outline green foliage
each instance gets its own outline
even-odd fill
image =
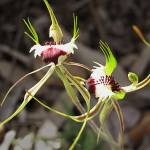
[[[96,143],[96,140],[97,136],[92,130],[84,129],[80,137],[78,142],[75,147],[75,150],[101,150],[106,144],[107,143],[103,140],[100,140],[99,144]],[[75,138],[81,128],[82,124],[83,123],[76,122],[71,119],[67,119],[65,123],[65,127],[64,128],[62,132],[61,130],[61,138],[63,142],[61,143],[63,144],[60,150],[64,150],[67,149],[72,142]],[[73,112],[73,110],[67,105],[66,101],[61,99],[60,101],[63,106],[69,115],[74,115]]]

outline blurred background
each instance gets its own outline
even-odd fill
[[[136,25],[139,27],[147,41],[150,43],[150,1],[148,0],[69,0],[47,0],[51,6],[64,35],[63,39],[66,44],[71,40],[73,33],[73,12],[78,18],[79,37],[76,43],[79,49],[75,49],[75,54],[70,56],[66,61],[82,63],[92,68],[94,64],[93,60],[104,65],[105,65],[105,58],[99,47],[99,41],[107,42],[118,62],[118,66],[114,71],[113,75],[120,86],[124,86],[132,84],[128,81],[128,72],[133,72],[137,74],[141,82],[150,72],[150,50],[140,39],[136,33],[132,30],[132,25]],[[30,48],[35,44],[24,32],[30,33],[23,21],[29,18],[31,23],[38,34],[41,46],[47,41],[53,40],[49,36],[49,28],[51,24],[50,16],[45,4],[42,0],[27,0],[23,1],[17,0],[0,0],[0,101],[2,101],[9,88],[19,79],[26,74],[45,65],[40,58],[34,59],[34,53],[29,54]],[[33,149],[37,150],[47,148],[47,150],[55,149],[66,150],[73,142],[82,124],[71,121],[46,109],[33,99],[21,112],[10,121],[0,128],[0,134],[1,150],[16,150]],[[127,94],[123,100],[118,101],[122,110],[125,127],[125,148],[131,150],[150,150],[150,84],[140,90]],[[55,72],[38,92],[35,97],[45,104],[59,111],[74,115],[80,114],[73,104],[65,90],[63,84]],[[11,91],[2,107],[0,107],[0,123],[6,119],[19,107],[23,100],[25,92],[25,89],[29,89],[33,86],[45,75],[48,68],[27,77],[23,80]],[[96,144],[96,136],[88,125],[75,149],[78,150],[82,149],[91,150],[109,149],[107,142],[101,140],[99,145]],[[117,141],[120,130],[120,126],[116,112],[113,110],[106,122],[109,130],[113,137]],[[72,75],[78,76],[87,79],[91,73],[80,67],[65,66]],[[82,104],[86,109],[86,104],[76,89],[74,89],[80,99]],[[92,107],[96,104],[97,100],[92,94],[91,103]],[[93,120],[100,126],[98,114]]]

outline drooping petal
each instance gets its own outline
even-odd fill
[[[107,101],[103,108],[102,112],[100,114],[100,120],[101,124],[97,138],[97,143],[98,143],[101,131],[106,119],[107,119],[113,108],[114,107],[112,103],[110,104],[112,105],[108,106],[109,103]]]
[[[51,8],[48,2],[46,1],[48,0],[44,0],[45,3],[47,7],[52,21],[52,25],[50,26],[49,33],[49,37],[53,37],[53,38],[57,45],[59,41],[61,44],[61,40],[63,36],[62,32],[59,26],[55,16],[52,9]]]
[[[85,120],[82,126],[82,127],[79,132],[78,135],[73,143],[70,148],[70,150],[72,150],[79,139],[79,137],[80,137],[83,130],[85,126],[89,115],[90,109],[90,95],[88,91],[84,88],[84,86],[75,79],[73,77],[67,70],[64,66],[60,65],[61,66],[58,66],[62,73],[74,84],[81,94],[85,100],[88,108],[87,115]]]
[[[77,122],[84,122],[87,116],[87,113],[77,116],[72,116],[65,114],[53,109],[50,107],[44,104],[36,98],[29,93],[30,92],[26,91],[30,96],[32,96],[33,100],[34,99],[43,106],[48,109],[56,113],[69,118]],[[95,115],[96,116],[99,111],[103,105],[105,101],[106,101],[108,97],[107,98],[103,99],[105,98],[99,98],[99,99],[96,105],[91,109],[89,113],[88,120],[92,119]]]
[[[46,74],[34,87],[29,90],[30,93],[32,93],[33,97],[36,93],[45,82],[50,76],[53,72],[55,68],[55,64],[54,66],[53,64]],[[26,92],[24,99],[24,100],[20,106],[14,113],[14,115],[13,113],[10,117],[0,124],[0,126],[1,126],[10,120],[20,112],[32,98],[32,96],[31,96],[27,93]]]
[[[29,75],[30,75],[39,71],[51,65],[52,64],[49,64],[36,70],[27,74],[20,79],[9,89],[4,98],[1,104],[1,106],[2,106],[5,100],[12,89],[21,81],[26,77]]]
[[[63,62],[63,64],[69,65],[73,65],[82,67],[92,72],[93,72],[91,68],[85,65],[79,63],[73,62]]]
[[[100,43],[100,47],[103,52],[105,56],[106,60],[105,72],[107,76],[110,76],[115,68],[116,68],[117,64],[117,62],[108,45],[107,44],[107,43],[104,44],[101,40]]]
[[[31,93],[32,96],[34,96],[41,87],[47,80],[51,75],[54,71],[55,67],[55,66],[52,62],[51,66],[52,65],[51,67],[42,79],[34,86],[30,89],[29,88],[28,92]],[[29,102],[32,98],[27,92],[24,97],[24,101],[28,101]]]
[[[137,84],[136,89],[136,90],[140,89],[145,86],[150,82],[150,74],[149,74],[146,79],[145,79]]]
[[[123,141],[122,146],[122,150],[124,146],[124,125],[123,118],[122,114],[121,109],[118,103],[115,99],[112,98],[112,101],[118,116],[120,123],[121,132],[122,138],[122,143]]]

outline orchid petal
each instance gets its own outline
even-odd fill
[[[92,72],[92,69],[89,67],[85,65],[79,63],[73,62],[63,62],[63,64],[69,65],[73,65],[82,67]]]
[[[64,116],[73,120],[77,122],[84,122],[87,116],[87,113],[83,114],[79,116],[74,116],[68,115],[66,114],[53,109],[50,107],[44,104],[43,103],[33,96],[26,90],[27,93],[39,103],[46,108],[60,115]],[[99,99],[97,104],[91,109],[89,113],[88,120],[92,119],[95,115],[96,116],[99,111],[104,103],[102,100],[104,99],[102,98],[100,99]]]
[[[139,83],[137,84],[136,89],[136,90],[140,89],[145,86],[150,82],[150,74],[149,74],[146,79],[145,79]]]
[[[33,97],[41,87],[47,80],[51,75],[54,71],[55,67],[54,63],[51,63],[52,66],[50,68],[43,78],[34,86],[30,89],[28,91]],[[24,97],[24,101],[28,101],[29,102],[32,98],[27,92]]]
[[[104,44],[101,40],[100,43],[100,47],[104,54],[106,59],[106,63],[105,72],[107,76],[110,76],[115,68],[116,68],[117,64],[117,62],[108,45],[107,44],[107,43]]]
[[[121,132],[123,144],[122,145],[122,150],[124,146],[124,125],[123,118],[122,114],[121,109],[118,103],[115,99],[112,98],[112,101],[118,116],[120,123]]]
[[[74,91],[71,86],[66,77],[61,71],[57,65],[55,69],[55,70],[59,76],[62,80],[66,89],[68,94],[73,101],[74,104],[77,105],[79,104],[79,101],[77,97],[74,92]]]
[[[100,114],[100,120],[101,124],[98,135],[97,139],[97,143],[98,143],[101,131],[106,119],[107,119],[113,108],[114,107],[112,103],[110,104],[112,105],[108,106],[109,102],[105,102],[107,103],[104,105],[103,109]]]
[[[63,65],[59,65],[61,66],[58,66],[64,75],[74,84],[81,94],[82,95],[86,102],[88,107],[91,105],[89,104],[90,102],[90,95],[87,89],[81,84],[76,80],[74,79],[72,75],[71,75]]]
[[[126,92],[130,92],[138,90],[142,88],[147,85],[150,81],[150,74],[146,77],[148,78],[146,78],[142,81],[138,83],[138,78],[136,82],[135,80],[135,83],[133,83],[129,86],[123,87],[121,87],[122,90]]]
[[[49,64],[36,70],[27,74],[20,79],[9,89],[4,98],[1,104],[1,106],[2,106],[5,100],[12,89],[21,81],[26,77],[29,75],[30,75],[39,71],[51,65],[52,64]]]
[[[52,65],[50,69],[49,69],[47,73],[34,87],[29,90],[30,92],[31,90],[30,94],[32,92],[34,96],[36,93],[44,83],[50,76],[53,72],[55,67],[55,65]],[[10,117],[0,124],[0,126],[1,126],[10,120],[20,112],[32,98],[33,97],[29,96],[28,92],[25,96],[24,100],[20,106],[14,113],[14,115],[13,113]],[[9,89],[8,94],[10,91]],[[6,96],[8,95],[7,93]]]
[[[62,32],[59,26],[55,16],[52,9],[51,8],[48,2],[46,1],[48,0],[44,0],[45,3],[49,12],[52,22],[52,25],[50,26],[49,33],[49,37],[53,37],[53,38],[57,45],[59,41],[61,44],[61,40],[63,36]]]
[[[90,109],[90,95],[88,91],[84,88],[82,84],[81,84],[75,79],[73,77],[67,70],[66,68],[61,65],[57,67],[59,67],[59,68],[66,77],[74,84],[81,94],[85,100],[87,104],[88,109],[86,118],[82,126],[82,127],[79,132],[75,140],[71,146],[69,150],[72,150],[77,142],[79,138],[80,137],[83,130],[85,126],[89,115]]]
[[[88,120],[92,119],[93,117],[97,115],[104,103],[108,98],[109,97],[104,98],[104,97],[100,98],[99,98],[97,103],[90,111],[88,116]],[[77,120],[75,121],[82,122],[86,119],[87,113],[84,113],[86,114],[82,114],[81,116],[76,116],[73,118]]]

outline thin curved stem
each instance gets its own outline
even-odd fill
[[[118,143],[114,141],[114,139],[110,136],[109,138],[106,133],[105,135],[105,133],[101,131],[101,138],[109,142],[110,142],[110,137],[111,139],[111,145],[112,143],[114,147],[118,148],[119,147]],[[87,121],[89,122],[88,123],[92,129],[95,133],[96,134],[98,135],[99,131],[99,128],[98,127],[92,119],[91,119]],[[81,105],[76,105],[76,106],[79,110],[82,115],[83,113],[84,115],[85,111],[82,105],[80,104]]]

